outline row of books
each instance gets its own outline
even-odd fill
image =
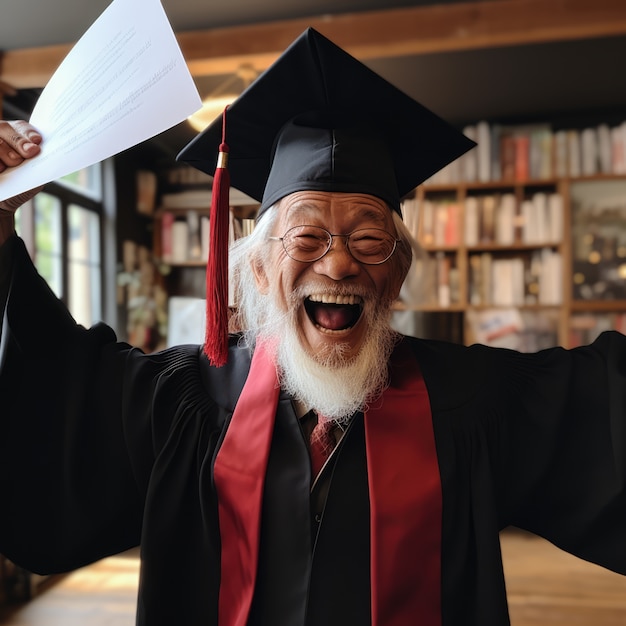
[[[511,307],[539,305],[544,306],[556,306],[563,303],[562,257],[560,253],[549,248],[543,248],[526,255],[507,258],[501,258],[488,252],[473,254],[469,257],[468,300],[469,306],[486,307]],[[442,308],[460,304],[460,273],[454,255],[439,250],[434,256],[434,279],[431,293],[427,295],[427,301]]]
[[[459,270],[452,256],[439,251],[435,256],[436,265],[435,268],[435,293],[431,296],[430,301],[442,308],[446,308],[451,306],[460,302],[460,275]]]
[[[513,125],[491,124],[484,120],[463,129],[464,134],[477,142],[477,146],[427,180],[425,184],[448,185],[463,183],[522,182],[557,178],[591,176],[599,174],[626,175],[626,122],[613,126],[602,124],[581,129],[563,129],[555,130],[548,124]]]
[[[468,196],[463,203],[451,200],[409,199],[403,203],[403,215],[406,226],[415,238],[425,247],[438,247],[457,246],[463,243],[470,248],[485,245],[511,246],[516,244],[537,245],[557,245],[563,239],[564,212],[563,201],[561,194],[538,192],[518,203],[514,195],[509,193],[476,195]]]
[[[459,246],[461,239],[462,225],[461,204],[453,200],[435,200],[425,199],[421,201],[417,198],[409,198],[404,200],[402,207],[403,220],[407,228],[412,235],[421,245],[438,247],[451,246]]]
[[[161,257],[164,262],[169,264],[206,263],[209,251],[210,233],[210,227],[209,217],[192,210],[184,212],[176,211],[163,211],[161,218]],[[256,225],[254,219],[237,219],[231,211],[230,215],[229,238],[229,244],[235,240],[250,234]]]
[[[469,258],[468,298],[471,306],[490,306],[559,305],[563,302],[562,257],[559,252],[548,248],[543,248],[523,257],[503,258],[494,257],[491,253],[472,254]]]
[[[165,263],[176,264],[206,261],[208,256],[209,236],[209,220],[207,216],[201,215],[196,211],[191,210],[184,212],[163,211],[161,218],[161,258]]]

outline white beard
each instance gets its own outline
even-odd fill
[[[327,352],[312,357],[302,345],[294,311],[286,315],[276,309],[275,305],[268,303],[270,309],[268,319],[274,320],[270,329],[264,329],[271,337],[278,338],[276,357],[281,387],[307,408],[312,409],[326,418],[346,423],[355,412],[362,411],[383,392],[388,383],[388,361],[399,336],[389,326],[389,306],[369,304],[369,319],[363,320],[368,326],[365,342],[355,357],[347,359],[344,355],[349,348],[348,344],[330,345]]]

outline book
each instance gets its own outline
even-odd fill
[[[568,144],[567,131],[561,130],[554,133],[553,164],[553,169],[555,177],[563,178],[568,176],[569,169],[568,150]]]
[[[406,198],[402,201],[401,208],[403,221],[407,229],[413,238],[418,241],[420,240],[420,223],[423,210],[420,210],[420,201],[416,196],[411,198]]]
[[[157,177],[155,173],[150,170],[141,169],[136,171],[136,206],[138,213],[149,216],[153,215],[156,203],[157,189]]]
[[[516,200],[514,194],[510,193],[506,193],[501,196],[496,207],[495,224],[495,242],[500,245],[507,246],[513,245],[515,241],[516,205]]]
[[[491,179],[491,136],[489,124],[485,121],[481,121],[476,124],[477,152],[478,182],[489,182]]]
[[[553,134],[550,128],[546,126],[539,126],[532,129],[530,133],[530,154],[529,175],[532,180],[544,179],[550,179],[553,175]]]
[[[597,126],[598,148],[599,169],[602,174],[612,174],[611,134],[609,124],[601,124]]]
[[[202,250],[201,254],[201,258],[205,260],[209,260],[208,259],[210,244],[210,221],[208,216],[202,215],[200,218],[201,242]]]
[[[480,223],[479,210],[480,210],[478,197],[472,196],[468,196],[465,200],[465,214],[464,235],[464,239],[466,246],[471,247],[477,245],[479,241]]]
[[[568,130],[566,135],[567,139],[567,174],[571,177],[580,177],[582,172],[581,151],[580,134],[578,130],[574,129]]]
[[[194,261],[202,261],[202,246],[201,239],[200,216],[197,212],[192,210],[186,213],[186,218],[188,233],[188,247],[187,260]]]
[[[437,270],[437,302],[440,307],[449,307],[451,303],[450,278],[451,260],[450,256],[441,251],[436,254]]]
[[[599,173],[599,152],[597,128],[588,127],[583,129],[580,136],[581,146],[581,174],[584,176],[591,176]]]
[[[548,241],[555,243],[562,242],[564,235],[564,203],[562,195],[559,193],[555,192],[548,195],[548,218],[549,222],[548,229]]]
[[[612,160],[612,173],[614,174],[621,175],[626,173],[626,147],[624,137],[626,128],[623,124],[611,128],[610,132],[611,136]]]
[[[173,213],[166,210],[162,215],[161,220],[161,256],[164,262],[172,262],[172,257],[173,244],[172,237],[172,230],[175,217]]]
[[[486,195],[480,197],[480,235],[479,237],[480,243],[487,244],[493,243],[495,239],[495,213],[497,200],[495,195]]]
[[[189,227],[186,219],[175,219],[171,227],[171,252],[170,263],[183,263],[189,260],[188,252],[189,234]]]
[[[502,180],[507,181],[514,181],[516,173],[516,141],[514,135],[510,132],[503,132],[500,139],[500,150],[501,172]]]
[[[530,136],[525,132],[521,132],[515,135],[514,140],[515,155],[514,158],[514,179],[518,182],[524,182],[530,179],[530,173],[529,169],[530,165]]]
[[[476,182],[478,178],[478,150],[474,148],[464,154],[461,158],[461,180],[465,182]],[[470,125],[463,128],[463,133],[470,139],[477,142],[477,130],[475,125]]]

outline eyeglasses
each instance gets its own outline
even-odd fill
[[[282,237],[269,237],[270,240],[281,241],[286,254],[294,260],[301,262],[314,262],[322,258],[330,250],[335,237],[341,237],[345,238],[347,249],[354,259],[363,264],[372,265],[382,264],[392,256],[399,240],[385,230],[374,228],[359,229],[347,234],[333,234],[321,227],[309,225],[291,227]]]

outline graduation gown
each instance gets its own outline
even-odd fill
[[[140,544],[142,560],[137,619],[144,626],[179,624],[217,625],[221,548],[213,465],[250,366],[250,354],[232,338],[227,367],[212,369],[197,346],[185,346],[148,355],[119,342],[110,328],[100,324],[88,330],[76,325],[36,273],[20,240],[14,237],[0,249],[0,293],[6,296],[0,350],[0,551],[24,567],[40,573],[66,571]],[[530,355],[479,346],[470,347],[405,338],[421,367],[430,401],[442,497],[440,586],[442,626],[499,626],[509,624],[498,532],[510,524],[538,534],[574,554],[626,575],[626,338],[607,332],[591,346],[568,351],[557,348]],[[370,508],[363,417],[357,415],[312,495],[308,450],[290,398],[280,393],[264,488],[258,575],[249,623],[277,626],[370,625]]]

